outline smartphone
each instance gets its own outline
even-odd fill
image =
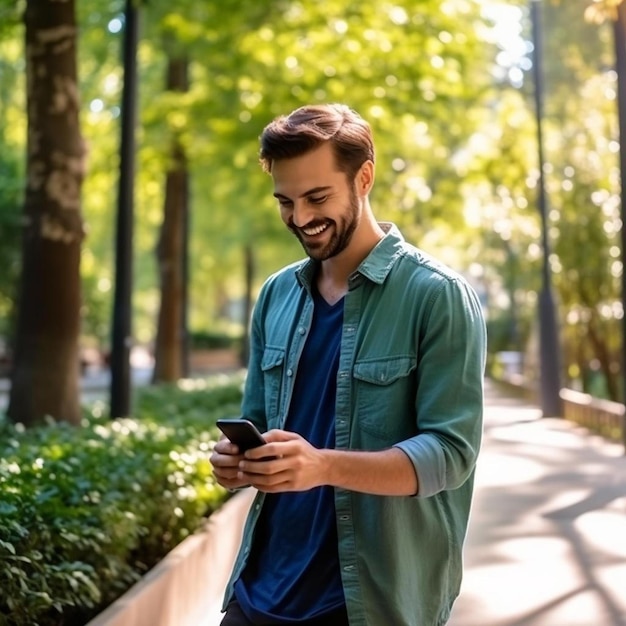
[[[252,448],[260,446],[266,443],[261,434],[251,421],[241,418],[235,419],[218,419],[216,423],[218,427],[226,436],[233,443],[237,445],[241,453]]]

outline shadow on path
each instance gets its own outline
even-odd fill
[[[449,626],[626,626],[626,458],[621,445],[609,443],[564,419],[542,418],[539,408],[527,405],[524,400],[507,397],[488,381],[484,441],[476,476],[476,494],[465,554],[465,577],[461,595],[455,605]]]

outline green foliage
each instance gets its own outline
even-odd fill
[[[546,184],[549,206],[549,233],[552,247],[551,268],[559,299],[566,371],[566,383],[579,385],[586,391],[617,401],[624,398],[621,389],[621,328],[622,324],[620,238],[623,209],[620,203],[616,87],[612,23],[596,24],[585,21],[586,0],[545,5],[546,51]]]
[[[194,331],[190,333],[190,344],[192,348],[199,349],[212,349],[231,348],[240,349],[242,338],[240,333],[236,334],[224,332],[198,331]]]
[[[59,423],[27,430],[6,424],[2,426],[0,449],[0,624],[11,626],[50,626],[58,624],[82,624],[122,593],[181,540],[196,530],[207,515],[221,504],[227,495],[213,480],[209,458],[217,433],[215,419],[237,414],[241,397],[241,380],[237,377],[220,377],[173,386],[148,388],[139,393],[135,418],[108,421],[103,406],[97,404],[86,414],[83,426],[78,428]]]
[[[12,35],[15,29],[20,22],[22,14],[25,8],[26,0],[0,0],[0,39]]]
[[[544,165],[550,274],[558,310],[564,386],[580,386],[587,391],[619,399],[620,323],[620,225],[619,178],[616,155],[618,141],[611,24],[591,24],[584,19],[588,0],[540,3],[544,38],[543,64],[545,111],[543,122]],[[480,129],[465,146],[462,162],[466,173],[460,182],[465,201],[466,224],[477,230],[473,241],[466,230],[458,239],[465,250],[465,259],[487,294],[491,350],[511,349],[525,352],[529,362],[537,362],[537,295],[541,287],[541,269],[544,254],[538,200],[539,175],[533,76],[530,56],[516,61],[525,71],[520,85],[508,85],[505,79],[493,93],[489,109],[475,109],[470,114],[483,117]],[[519,14],[522,40],[532,38],[527,2],[517,2]],[[498,61],[496,77],[507,76],[506,55]]]
[[[20,263],[21,219],[21,186],[22,178],[16,152],[0,151],[0,266],[2,270],[0,274],[0,336],[9,334],[12,330],[10,326],[14,312],[14,302],[17,285],[17,279]]]
[[[351,0],[312,2],[237,0],[215,3],[178,0],[172,3],[144,3],[140,5],[142,36],[139,49],[140,116],[135,215],[134,328],[140,342],[152,341],[159,298],[154,252],[162,216],[163,182],[172,134],[180,138],[189,156],[192,179],[190,318],[192,327],[203,327],[217,318],[222,301],[240,299],[244,291],[243,249],[251,246],[255,253],[255,287],[270,272],[302,255],[301,246],[281,225],[267,178],[257,164],[258,134],[272,117],[308,102],[343,100],[360,111],[372,122],[377,138],[379,168],[373,201],[379,218],[395,220],[414,242],[437,228],[458,229],[463,219],[453,156],[475,128],[476,118],[465,113],[479,102],[491,77],[485,70],[492,48],[478,37],[481,20],[478,2],[450,3],[439,0],[424,0],[418,8],[412,0],[401,0],[392,5]],[[122,0],[85,0],[77,3],[80,39],[78,60],[82,108],[81,125],[88,149],[87,170],[83,186],[83,212],[87,230],[81,265],[84,300],[84,334],[105,341],[112,294],[120,106],[123,77],[120,61]],[[191,85],[188,94],[167,93],[163,88],[167,55],[189,57]],[[9,103],[24,116],[17,89],[10,93]],[[18,28],[12,45],[21,48]]]
[[[483,71],[491,50],[478,36],[473,19],[480,19],[478,7],[472,1],[459,6],[435,0],[419,3],[404,0],[391,5],[340,0],[325,3],[239,0],[217,3],[177,2],[142,4],[142,40],[140,46],[140,149],[138,153],[135,306],[139,341],[152,340],[157,302],[154,248],[162,215],[162,185],[172,135],[178,137],[189,155],[191,174],[191,325],[199,328],[218,317],[217,308],[224,299],[240,299],[244,290],[243,249],[251,244],[255,252],[256,286],[270,272],[302,255],[301,247],[284,228],[277,214],[268,179],[257,164],[258,134],[274,115],[311,101],[341,100],[350,103],[372,121],[377,137],[379,167],[374,203],[380,219],[395,219],[414,242],[437,225],[459,226],[462,215],[452,155],[473,130],[475,121],[464,113],[479,100],[490,75]],[[81,10],[81,46],[95,54],[81,55],[81,88],[87,108],[97,100],[97,108],[84,114],[84,133],[93,149],[85,185],[84,212],[89,228],[83,274],[95,273],[85,292],[111,282],[112,230],[115,147],[121,86],[119,60],[120,34],[107,32],[107,26],[119,10],[119,4],[90,1]],[[163,90],[166,57],[179,55],[190,59],[190,90],[182,94]],[[110,290],[100,295],[110,299]]]
[[[302,256],[302,249],[280,222],[271,193],[271,181],[257,166],[258,135],[269,119],[304,103],[335,100],[349,103],[372,122],[377,142],[377,178],[371,201],[378,218],[394,220],[409,239],[470,276],[484,296],[493,325],[494,344],[524,351],[536,327],[537,294],[541,284],[541,232],[537,201],[537,157],[530,49],[529,1],[502,2],[521,29],[522,51],[509,62],[523,71],[520,84],[509,84],[506,43],[489,33],[488,3],[434,0],[360,1],[225,0],[221,2],[139,2],[141,18],[138,151],[135,215],[134,326],[138,342],[153,340],[159,298],[154,251],[163,210],[163,183],[172,135],[180,139],[189,156],[191,178],[190,327],[213,329],[227,303],[241,299],[244,288],[244,248],[254,250],[255,287],[273,270]],[[619,378],[619,187],[616,157],[615,83],[611,25],[586,22],[585,13],[592,0],[542,1],[544,28],[545,121],[544,130],[552,270],[559,308],[567,379],[591,386],[599,371],[614,379]],[[120,108],[123,79],[121,63],[123,0],[82,0],[76,4],[80,26],[79,61],[82,130],[88,147],[88,167],[83,187],[83,210],[88,232],[82,256],[84,333],[106,345],[112,296]],[[0,9],[8,27],[1,30],[0,57],[1,121],[0,158],[20,163],[25,144],[25,112],[19,3],[3,0]],[[167,56],[189,58],[190,90],[183,94],[164,91]],[[11,305],[6,273],[0,276],[0,321]],[[7,205],[7,180],[0,176],[0,212]],[[0,255],[13,238],[0,232]],[[16,172],[15,189],[23,187],[23,172]]]
[[[0,266],[0,337],[8,335],[12,332],[14,309],[20,260],[22,198],[24,186],[24,161],[22,147],[23,141],[20,131],[26,127],[22,119],[23,97],[15,97],[16,84],[20,85],[20,72],[23,68],[23,62],[19,57],[20,48],[11,41],[2,41],[3,27],[0,27]],[[0,3],[0,26],[2,22],[1,14],[15,8],[15,3],[11,3],[11,8],[6,3]],[[7,32],[14,32],[16,28],[10,28]]]

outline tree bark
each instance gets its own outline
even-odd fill
[[[255,257],[252,245],[249,241],[244,247],[245,286],[243,321],[243,334],[242,347],[240,355],[240,364],[244,367],[248,365],[250,350],[250,337],[249,330],[253,307],[253,296],[252,296],[255,273]]]
[[[173,382],[185,375],[186,369],[184,361],[186,354],[185,346],[186,324],[185,316],[186,306],[186,238],[188,207],[188,168],[185,150],[179,138],[173,136],[170,163],[166,176],[164,214],[157,251],[161,298],[155,344],[155,363],[153,377],[153,382]],[[183,92],[188,90],[188,62],[186,58],[171,58],[169,58],[166,89]]]
[[[79,105],[76,64],[76,26],[74,1],[28,0],[24,16],[27,84],[28,137],[27,144],[27,179],[25,192],[22,249],[22,272],[19,291],[15,354],[8,413],[9,419],[29,425],[39,422],[46,416],[75,423],[80,422],[79,379],[80,287],[80,254],[83,235],[80,194],[84,171],[84,147],[79,124]]]

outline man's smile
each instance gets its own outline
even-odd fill
[[[325,223],[313,226],[304,227],[298,230],[307,236],[312,237],[320,234],[326,230],[330,225],[329,221]]]

